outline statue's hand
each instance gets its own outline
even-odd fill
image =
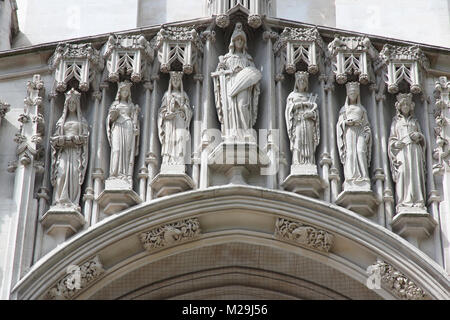
[[[222,62],[219,62],[217,69],[220,70],[226,70],[227,68],[227,67],[226,63]]]
[[[417,132],[413,132],[410,134],[410,138],[415,142],[419,142],[421,140],[422,136]]]
[[[406,144],[400,141],[398,141],[394,143],[394,147],[398,149],[402,149],[405,145]]]

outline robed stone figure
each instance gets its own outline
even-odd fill
[[[82,115],[80,107],[80,100],[81,94],[72,88],[66,95],[63,112],[63,114],[57,122],[55,131],[50,140],[52,154],[51,181],[53,188],[53,203],[52,208],[81,212],[79,202],[81,193],[81,189],[85,176],[88,159],[88,138],[89,134],[87,121]]]
[[[222,130],[222,136],[226,142],[256,142],[256,138],[253,133],[252,130],[257,118],[260,89],[259,83],[262,76],[260,71],[256,69],[251,55],[247,53],[247,38],[241,23],[237,23],[231,37],[229,48],[229,52],[225,55],[219,57],[219,63],[215,72],[212,73],[217,111]]]
[[[366,110],[361,104],[360,93],[360,84],[357,82],[348,82],[346,86],[347,94],[345,105],[340,109],[337,127],[337,142],[340,158],[343,165],[345,181],[344,182],[344,190],[370,190],[370,185],[369,168],[371,157],[371,152],[372,138]]]
[[[162,165],[184,165],[187,148],[187,143],[190,139],[189,127],[192,116],[192,112],[188,95],[183,89],[182,76],[183,72],[170,72],[170,80],[168,89],[164,94],[159,112],[158,123],[159,138],[161,143],[161,147]]]
[[[420,127],[418,120],[414,116],[414,109],[415,105],[412,99],[412,94],[397,94],[396,111],[396,115],[393,120],[388,145],[388,152],[390,160],[393,179],[396,184],[397,212],[414,208],[419,208],[425,210],[425,146],[425,139]]]

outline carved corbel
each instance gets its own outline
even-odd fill
[[[55,52],[49,61],[50,69],[54,71],[55,85],[57,91],[61,92],[65,91],[70,80],[75,79],[79,82],[78,88],[82,91],[88,91],[90,83],[95,77],[96,73],[103,69],[103,60],[98,50],[93,47],[91,43],[78,44],[60,43],[56,48]]]
[[[371,43],[369,38],[365,37],[353,37],[335,36],[335,38],[328,46],[330,57],[332,61],[332,66],[336,79],[336,83],[343,84],[347,82],[349,76],[358,76],[358,81],[362,84],[366,84],[370,82],[375,82],[375,77],[372,70],[371,62],[377,58],[378,53]]]
[[[166,73],[170,71],[175,67],[174,64],[179,63],[182,67],[182,71],[186,74],[191,74],[197,66],[197,59],[199,55],[203,53],[203,44],[196,30],[189,27],[167,27],[161,29],[153,41],[155,50],[158,50],[158,59],[160,63],[160,71]]]
[[[449,100],[450,83],[447,79],[447,77],[440,77],[438,81],[436,81],[435,86],[437,96],[435,114],[436,127],[434,128],[436,140],[436,147],[433,151],[433,158],[438,161],[433,167],[433,174],[442,174],[446,167],[450,169],[450,98]]]
[[[106,61],[106,65],[108,72],[108,80],[114,82],[118,82],[121,75],[129,75],[132,82],[139,82],[144,78],[144,74],[148,64],[152,62],[154,57],[154,51],[150,44],[143,35],[119,35],[111,34],[107,42],[103,48],[103,57]]]
[[[386,83],[388,92],[394,94],[398,92],[400,83],[404,81],[409,84],[411,93],[418,94],[423,91],[422,74],[429,66],[429,62],[426,56],[417,45],[407,47],[385,44],[379,55],[383,65],[383,72],[384,80]]]
[[[319,70],[319,66],[323,65],[324,44],[317,28],[292,28],[286,27],[280,35],[279,39],[274,43],[274,53],[280,56],[280,62],[287,73],[294,74],[298,69],[298,63],[302,62],[306,64],[307,70],[310,74],[316,74]]]

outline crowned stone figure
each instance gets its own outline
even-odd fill
[[[119,83],[116,97],[110,108],[106,121],[107,127],[107,136],[111,148],[109,177],[106,182],[107,188],[112,184],[125,186],[131,189],[132,183],[132,179],[134,164],[134,158],[138,155],[139,147],[139,120],[138,122],[139,107],[132,102],[131,93],[131,89],[132,83],[128,81],[124,81]]]
[[[63,210],[81,212],[79,202],[81,193],[81,189],[85,176],[88,159],[88,138],[89,134],[87,120],[82,116],[80,105],[80,98],[81,94],[72,88],[66,95],[62,117],[57,121],[55,131],[50,139],[52,158],[51,165],[51,182],[54,189],[53,194],[53,204],[51,210]]]
[[[292,167],[300,167],[309,172],[317,173],[317,169],[315,163],[315,151],[319,143],[320,135],[318,108],[316,101],[317,95],[308,92],[308,73],[299,71],[295,75],[295,83],[294,90],[288,95],[285,113],[286,123],[290,144],[290,148],[292,152]]]
[[[159,137],[161,144],[162,167],[160,171],[164,171],[170,167],[178,167],[182,168],[181,172],[184,172],[185,163],[185,157],[187,149],[187,144],[190,139],[189,127],[192,116],[192,112],[188,95],[183,89],[183,84],[182,80],[183,72],[170,72],[170,77],[169,88],[164,94],[159,112],[158,123]]]
[[[214,82],[214,87],[216,106],[219,120],[222,126],[222,136],[225,142],[256,142],[256,138],[253,133],[252,130],[257,118],[260,89],[259,83],[262,77],[261,72],[255,68],[252,56],[247,53],[247,38],[241,23],[237,22],[229,44],[229,52],[225,55],[219,57],[219,63],[216,70],[212,75]]]
[[[370,185],[369,168],[371,157],[371,150],[372,138],[366,110],[361,104],[359,82],[350,82],[346,84],[347,94],[345,104],[340,111],[337,126],[337,142],[340,158],[344,168],[344,190],[370,190]]]
[[[415,104],[412,100],[412,94],[397,94],[396,111],[396,115],[393,120],[388,145],[388,151],[393,179],[396,184],[397,212],[408,211],[426,211],[425,206],[426,202],[425,199],[425,138],[421,131],[418,120],[414,116],[414,110]]]

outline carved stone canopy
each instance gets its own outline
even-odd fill
[[[372,45],[369,38],[365,37],[353,37],[335,36],[335,39],[327,46],[332,60],[333,71],[339,84],[343,84],[347,82],[348,76],[354,75],[359,77],[359,83],[366,84],[369,82],[374,82],[375,78],[371,66],[371,62],[376,60],[378,56],[376,49]]]
[[[307,66],[307,71],[312,74],[319,72],[319,66],[321,63],[321,54],[324,49],[324,43],[316,27],[310,28],[294,28],[286,27],[281,34],[279,38],[274,45],[274,52],[280,56],[281,60],[281,68],[285,69],[287,73],[292,74],[297,71],[297,64],[300,62],[304,62]]]
[[[106,65],[108,72],[108,80],[115,82],[119,81],[119,75],[130,75],[131,81],[138,82],[142,80],[148,63],[153,61],[154,51],[150,44],[143,35],[119,35],[111,34],[103,49],[103,57],[106,61]]]
[[[384,75],[385,81],[388,87],[388,92],[395,94],[399,91],[399,85],[402,80],[406,81],[410,86],[410,93],[417,94],[423,91],[422,76],[422,72],[429,67],[429,62],[427,58],[420,48],[416,45],[407,47],[390,45],[391,44],[385,44],[380,54],[380,58],[384,64]]]
[[[79,82],[79,89],[82,91],[88,91],[90,83],[93,79],[96,73],[102,69],[104,64],[99,51],[94,48],[91,43],[78,44],[60,43],[56,48],[55,52],[50,59],[50,68],[55,72],[55,78],[56,90],[61,92],[65,91],[70,80],[75,79]]]
[[[193,72],[197,62],[198,55],[203,52],[203,45],[197,32],[194,28],[188,27],[167,27],[160,30],[157,35],[152,41],[154,43],[154,47],[158,52],[158,59],[160,63],[160,71],[166,73],[173,69],[174,62],[177,62],[182,65],[182,71],[186,74],[190,74]]]

